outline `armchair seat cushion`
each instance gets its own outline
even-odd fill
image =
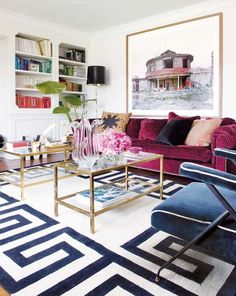
[[[204,162],[209,162],[211,159],[212,154],[211,150],[207,147],[197,147],[184,145],[172,146],[161,144],[157,144],[156,142],[149,140],[133,140],[133,146],[137,146],[142,147],[144,151],[149,152],[162,154],[166,157],[164,158],[173,159],[178,159],[195,161]]]
[[[212,194],[205,184],[196,182],[193,182],[176,193],[170,198],[153,209],[151,217],[151,222],[152,226],[159,230],[162,230],[187,241],[190,241],[206,228],[209,224],[221,214],[226,210],[221,204]],[[199,246],[201,246],[208,250],[213,251],[223,256],[236,260],[236,221],[230,216],[228,216],[221,225],[216,228]],[[236,210],[236,192],[229,190],[216,187],[231,205]]]

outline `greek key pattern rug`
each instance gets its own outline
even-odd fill
[[[169,269],[163,270],[162,279],[158,285],[154,281],[157,269],[182,245],[181,241],[162,232],[157,232],[151,228],[134,237],[130,237],[124,244],[107,248],[101,244],[71,228],[65,226],[54,219],[5,194],[0,193],[0,284],[13,295],[31,296],[38,295],[70,295],[74,296],[89,295],[136,295],[140,296],[159,295],[163,296],[168,295],[191,296],[195,295],[206,296],[220,295],[233,296],[236,292],[236,272],[235,267],[232,263],[218,259],[195,250],[190,250],[179,259],[175,261]]]

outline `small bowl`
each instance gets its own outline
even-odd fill
[[[138,154],[142,151],[142,148],[140,147],[131,147],[130,150],[131,153]]]

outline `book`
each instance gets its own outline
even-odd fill
[[[13,141],[9,142],[6,142],[6,146],[7,150],[13,150],[14,148],[23,147],[27,147],[29,143],[28,141]]]
[[[136,194],[135,192],[127,191],[125,189],[118,186],[110,185],[106,184],[101,186],[94,189],[94,203],[95,207],[101,209],[109,206],[122,201],[126,199],[134,197]],[[90,204],[90,191],[89,189],[80,192],[76,194],[77,200],[80,203],[89,206]]]

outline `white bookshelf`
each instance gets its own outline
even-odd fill
[[[64,75],[59,75],[59,78],[63,78],[69,80],[79,80],[86,81],[87,79],[88,78],[78,76],[74,76]]]
[[[25,52],[17,51],[16,50],[15,54],[20,57],[32,58],[42,60],[52,60],[52,57],[45,56],[43,55],[39,55]]]
[[[66,59],[62,58],[59,58],[59,62],[63,63],[67,65],[80,66],[86,66],[86,63],[84,62],[79,62]]]
[[[76,46],[71,44],[61,43],[59,46],[59,58],[58,56],[59,71],[58,76],[60,81],[66,84],[66,90],[62,92],[60,96],[61,100],[65,95],[82,95],[84,98],[87,94],[87,84],[86,86],[87,78],[86,50],[84,47]],[[71,73],[72,71],[72,75],[70,75]]]
[[[16,74],[25,74],[30,75],[45,76],[52,76],[52,73],[48,73],[35,71],[23,70],[19,70],[17,69],[15,70]]]
[[[50,95],[42,95],[35,87],[36,84],[48,80],[53,80],[53,67],[52,44],[50,40],[46,38],[19,33],[15,37],[15,96],[16,94],[15,103],[15,112],[20,113],[27,113],[32,112],[49,113],[52,109],[52,100]]]

